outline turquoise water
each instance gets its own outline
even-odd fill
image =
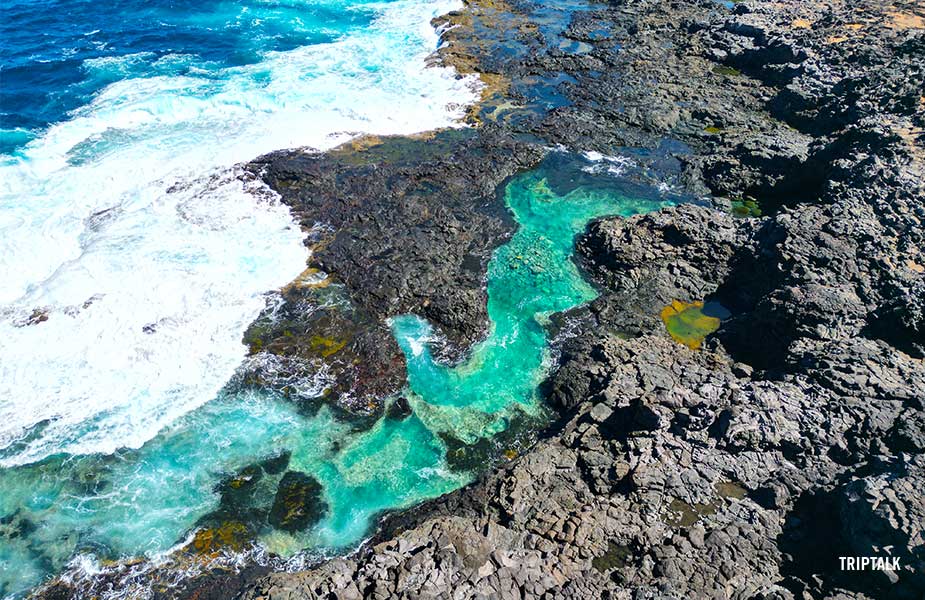
[[[549,315],[592,299],[596,295],[570,259],[576,235],[596,216],[633,214],[658,208],[666,201],[651,189],[645,198],[626,197],[621,181],[606,175],[589,175],[587,162],[554,154],[542,168],[511,180],[504,197],[520,227],[512,239],[493,254],[488,277],[490,334],[463,363],[452,367],[434,362],[429,345],[434,335],[426,322],[412,315],[396,317],[391,326],[408,360],[408,398],[414,413],[404,420],[383,418],[367,431],[357,431],[323,408],[312,416],[301,413],[290,403],[262,392],[226,390],[220,397],[177,420],[138,450],[120,450],[112,454],[58,455],[36,463],[0,470],[0,565],[0,595],[17,594],[63,568],[75,554],[89,554],[103,560],[162,552],[182,540],[201,519],[213,526],[241,519],[270,551],[288,555],[306,548],[318,551],[348,548],[361,540],[381,511],[408,506],[457,488],[471,480],[474,472],[454,469],[447,459],[446,435],[467,444],[500,433],[524,415],[542,419],[543,408],[536,389],[549,370],[550,354],[544,325]],[[285,451],[291,453],[288,469],[312,475],[321,483],[328,510],[317,524],[298,534],[276,530],[260,519],[220,512],[219,483],[247,466]],[[281,474],[267,471],[240,509],[269,506]]]
[[[471,358],[461,365],[450,367],[436,363],[424,341],[433,336],[430,326],[418,316],[408,315],[393,319],[393,330],[407,358],[410,388],[418,398],[426,399],[418,412],[432,430],[453,432],[454,436],[470,444],[489,433],[504,429],[516,410],[536,415],[542,408],[537,395],[537,388],[547,372],[549,356],[545,326],[549,315],[586,302],[597,296],[593,287],[583,279],[571,259],[576,235],[583,230],[591,219],[605,215],[628,215],[657,209],[660,201],[628,198],[612,187],[579,187],[560,196],[552,189],[548,175],[561,178],[562,172],[549,173],[550,167],[516,178],[507,187],[505,200],[520,227],[511,241],[497,250],[489,266],[488,287],[488,311],[491,321],[491,335],[475,348]],[[590,179],[583,171],[575,178]]]

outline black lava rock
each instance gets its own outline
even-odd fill
[[[268,516],[269,523],[278,529],[290,532],[302,531],[319,521],[329,508],[322,498],[322,486],[315,478],[299,471],[287,471],[280,481],[275,498]]]

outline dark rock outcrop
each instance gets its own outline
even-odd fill
[[[308,232],[312,251],[307,273],[312,283],[295,283],[283,291],[283,306],[273,305],[245,336],[254,353],[262,352],[286,361],[286,367],[271,374],[261,371],[259,361],[251,378],[256,384],[273,386],[300,401],[311,403],[322,395],[315,385],[306,397],[292,381],[324,370],[327,376],[323,400],[355,414],[380,414],[383,398],[399,390],[405,381],[405,361],[385,321],[388,317],[411,312],[427,317],[445,338],[444,357],[453,360],[484,335],[488,324],[484,278],[491,252],[512,234],[513,223],[496,191],[505,179],[537,162],[544,152],[538,147],[487,131],[447,130],[412,138],[365,138],[334,151],[323,153],[292,151],[270,154],[249,166],[274,188]]]
[[[268,515],[268,520],[274,527],[286,531],[302,531],[319,520],[327,510],[327,505],[322,499],[322,489],[320,484],[315,478],[298,471],[287,471],[283,476],[278,486],[275,498]]]

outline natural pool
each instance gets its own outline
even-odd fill
[[[236,548],[242,537],[254,537],[270,551],[286,555],[302,550],[325,551],[347,548],[362,540],[381,511],[405,507],[460,487],[472,479],[474,465],[447,457],[448,447],[466,449],[508,429],[514,422],[541,423],[544,409],[537,392],[552,363],[545,325],[549,315],[591,300],[596,293],[571,260],[575,238],[593,218],[650,211],[671,202],[669,194],[626,182],[606,156],[586,158],[554,152],[539,168],[511,179],[503,197],[520,227],[512,239],[495,252],[488,271],[490,333],[459,366],[435,363],[428,345],[434,335],[426,322],[413,315],[396,316],[391,327],[408,361],[408,400],[413,413],[405,419],[383,418],[367,430],[358,430],[324,408],[308,416],[288,402],[261,391],[229,391],[175,422],[138,450],[122,450],[110,455],[54,456],[41,462],[0,470],[0,565],[0,596],[18,594],[63,568],[75,554],[91,554],[102,560],[163,552],[185,538],[200,523],[215,530],[193,542],[209,553],[222,544]],[[319,520],[300,531],[283,531],[267,519],[285,471],[302,472],[322,484],[317,508],[326,509]],[[500,435],[498,443],[517,443]]]

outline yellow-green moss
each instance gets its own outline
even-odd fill
[[[714,487],[718,495],[723,498],[730,498],[738,500],[744,498],[747,494],[747,489],[740,484],[735,482],[717,482]]]
[[[690,504],[679,499],[673,499],[669,506],[665,521],[671,528],[684,527],[689,527],[695,523],[703,516],[711,515],[716,513],[719,506],[715,503],[700,503]]]
[[[321,356],[326,358],[339,351],[346,346],[346,340],[338,340],[331,338],[316,335],[311,337],[309,342],[312,349],[320,354]]]
[[[531,186],[531,190],[537,197],[547,199],[553,199],[556,197],[549,185],[547,178],[542,178]]]
[[[628,565],[631,552],[629,547],[611,542],[608,543],[608,550],[602,555],[592,559],[592,567],[596,569],[600,573],[604,574],[616,568],[622,568]]]
[[[743,74],[739,70],[732,67],[720,65],[713,68],[713,72],[719,75],[734,77],[740,76]]]
[[[234,550],[241,550],[248,539],[248,530],[242,523],[235,521],[227,521],[216,527],[204,528],[200,529],[195,533],[192,543],[192,547],[197,553],[211,555],[218,553],[223,548]]]
[[[676,300],[662,309],[660,316],[665,325],[668,332],[674,340],[695,350],[699,348],[706,336],[718,329],[721,321],[718,317],[710,316],[703,313],[704,302],[700,301],[689,303]]]
[[[759,217],[763,215],[757,200],[750,197],[745,198],[732,201],[732,214],[737,217],[743,218],[754,217]]]

